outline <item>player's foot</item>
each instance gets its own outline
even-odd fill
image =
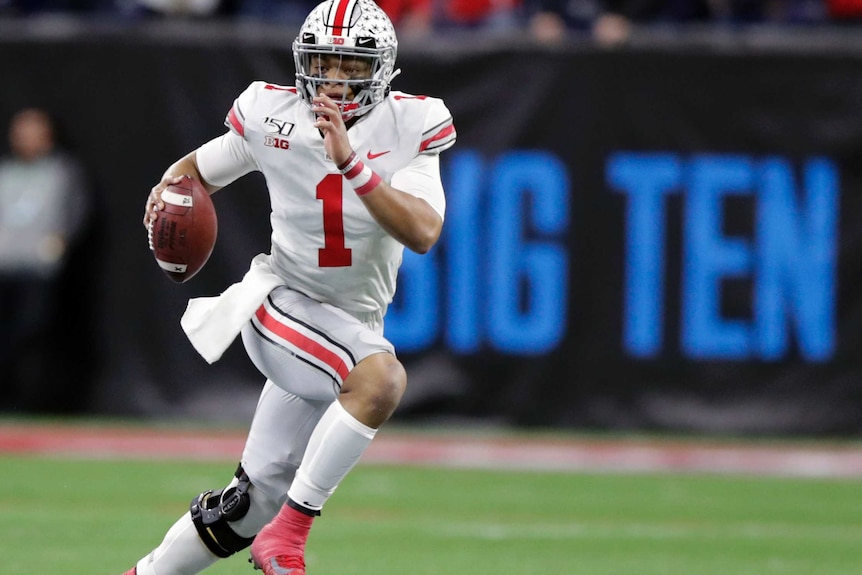
[[[136,575],[136,566],[134,567],[123,574],[124,575]]]
[[[304,559],[304,548],[314,518],[288,506],[284,505],[278,515],[258,533],[251,547],[251,561],[256,569],[262,569],[265,575],[306,575]]]
[[[260,565],[254,558],[253,553],[251,561],[255,569],[261,569],[265,575],[306,575],[305,567],[302,558],[279,556],[273,557],[267,562]]]

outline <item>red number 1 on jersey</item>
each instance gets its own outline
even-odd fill
[[[345,247],[343,213],[342,178],[341,174],[329,174],[319,183],[316,189],[316,198],[323,201],[323,208],[324,248],[319,249],[319,267],[346,267],[352,264],[352,250]]]

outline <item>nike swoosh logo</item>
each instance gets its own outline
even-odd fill
[[[367,159],[372,160],[379,157],[389,153],[392,150],[388,150],[383,152],[377,153],[373,153],[369,150],[367,154]]]
[[[279,565],[275,557],[270,559],[270,564],[273,570],[276,575],[288,575],[294,571],[294,568],[284,568]]]

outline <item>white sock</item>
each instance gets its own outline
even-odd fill
[[[294,480],[288,492],[288,497],[295,502],[313,510],[320,510],[342,480],[358,461],[378,431],[361,423],[346,411],[337,399],[332,403],[316,426],[311,436],[301,464]]]
[[[149,554],[140,560],[137,565],[137,575],[193,575],[214,564],[218,559],[205,545],[201,540],[189,514],[186,513],[169,529],[160,545]]]

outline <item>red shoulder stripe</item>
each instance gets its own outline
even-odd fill
[[[228,113],[227,120],[234,129],[239,135],[244,137],[244,127],[237,114],[233,106]]]
[[[419,151],[421,152],[426,150],[431,144],[439,140],[445,139],[455,133],[455,129],[454,124],[450,124],[433,136],[425,140],[421,143]]]

